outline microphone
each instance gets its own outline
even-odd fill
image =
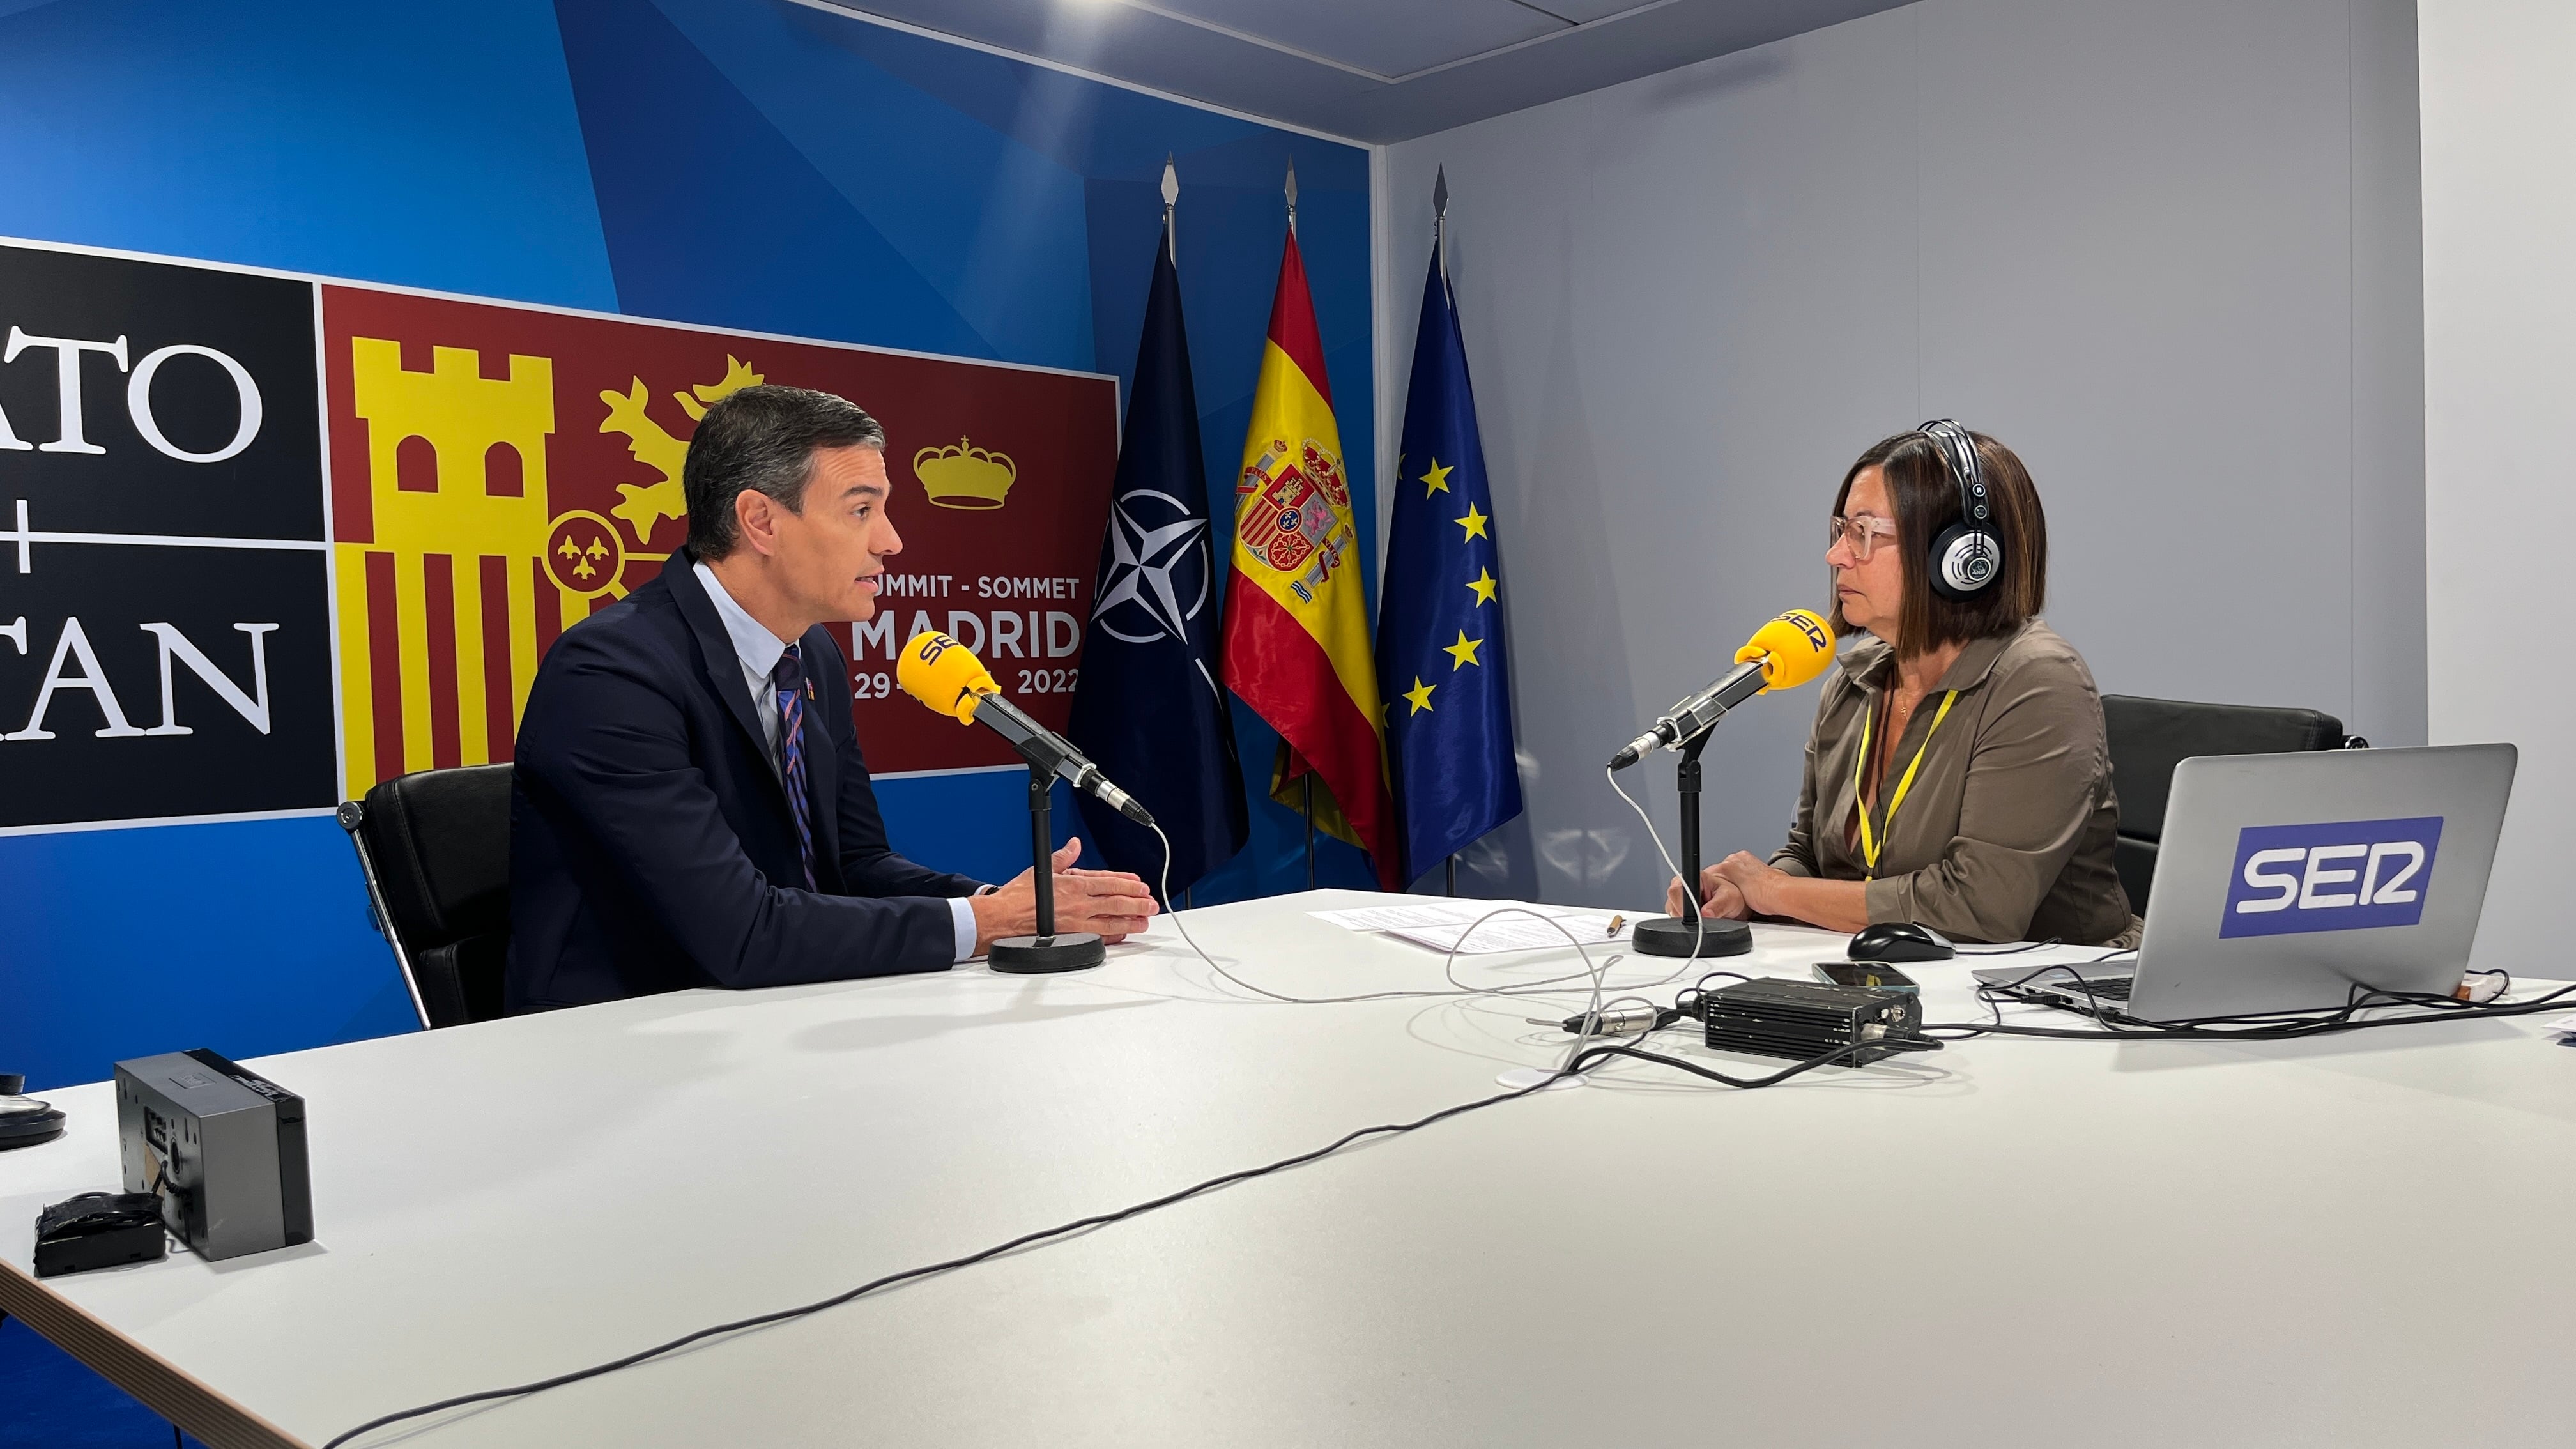
[[[1834,636],[1828,623],[1815,612],[1800,609],[1787,611],[1764,624],[1737,654],[1738,667],[1702,691],[1683,700],[1611,758],[1609,768],[1614,771],[1626,768],[1656,749],[1677,747],[1705,731],[1732,709],[1757,694],[1770,690],[1794,688],[1820,675],[1834,658]]]
[[[1031,765],[1055,775],[1142,825],[1154,826],[1154,818],[1139,802],[1115,785],[1071,743],[1037,722],[1003,696],[988,670],[973,653],[946,634],[926,631],[911,638],[897,663],[897,684],[930,708],[966,723],[982,723],[1011,744]]]

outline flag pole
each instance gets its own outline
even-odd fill
[[[1160,190],[1164,201],[1163,216],[1164,237],[1167,255],[1173,266],[1177,267],[1176,225],[1175,219],[1178,190],[1176,167],[1173,153],[1167,151],[1166,165],[1162,177]],[[1183,908],[1188,910],[1192,895],[1192,886],[1184,885]],[[1170,903],[1167,897],[1163,904],[1168,910]]]
[[[1449,272],[1446,215],[1449,197],[1444,164],[1436,169],[1433,200],[1435,209],[1435,251],[1444,289],[1448,282]],[[1451,853],[1445,859],[1445,894],[1453,899],[1457,896],[1457,865],[1455,853]]]
[[[1173,266],[1177,266],[1176,210],[1179,188],[1174,154],[1167,151],[1166,163],[1161,180],[1160,191],[1164,204],[1162,221],[1167,255]],[[1180,909],[1193,909],[1195,883],[1184,887]],[[1171,904],[1167,897],[1163,905],[1168,909]]]
[[[1307,890],[1316,888],[1315,828],[1313,805],[1313,771],[1311,765],[1301,776],[1301,811],[1304,822],[1304,847]],[[1297,184],[1292,155],[1287,164],[1284,186],[1288,227],[1291,239],[1296,238]]]
[[[1449,275],[1448,239],[1445,226],[1449,193],[1445,178],[1445,165],[1436,172],[1434,197],[1435,215],[1435,247],[1442,279],[1445,285]]]
[[[1302,792],[1302,808],[1305,830],[1304,841],[1307,890],[1316,888],[1315,826],[1312,795],[1313,773],[1311,767],[1301,776]]]

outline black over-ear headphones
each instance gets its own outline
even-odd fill
[[[1958,487],[1961,518],[1931,541],[1927,563],[1930,587],[1938,596],[1954,600],[1969,600],[1994,584],[2001,574],[2005,555],[1977,446],[1969,432],[1948,418],[1924,422],[1917,431],[1931,441],[1944,460]]]

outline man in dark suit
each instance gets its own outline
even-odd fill
[[[756,385],[709,407],[683,465],[690,539],[654,580],[563,634],[540,665],[517,738],[512,815],[512,932],[504,996],[515,1013],[697,986],[754,987],[944,969],[982,953],[995,939],[1034,931],[1034,885],[1028,872],[1001,888],[916,865],[891,849],[852,726],[848,667],[823,623],[871,618],[885,561],[903,546],[889,518],[883,428],[845,399],[800,389]],[[1058,930],[1096,932],[1113,941],[1142,927],[1156,906],[1136,876],[1070,869],[1081,847],[1073,842],[1052,861]]]

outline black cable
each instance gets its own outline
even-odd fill
[[[1954,948],[1954,953],[1959,956],[1997,956],[2023,953],[2035,950],[2052,948],[2063,944],[2062,938],[2050,938],[2044,941],[2030,942],[2012,946],[1980,949]]]
[[[1762,1078],[1739,1078],[1675,1057],[1639,1050],[1627,1045],[1605,1044],[1579,1053],[1571,1070],[1579,1072],[1594,1059],[1609,1056],[1624,1056],[1667,1066],[1738,1089],[1757,1089],[1767,1087],[1834,1062],[1856,1052],[1873,1049],[1901,1052],[1940,1050],[1944,1044],[1935,1039],[1887,1037],[1865,1042],[1844,1043]]]
[[[1713,970],[1703,975],[1694,985],[1677,993],[1673,1009],[1682,1016],[1694,1019],[1704,1019],[1707,982],[1722,976],[1729,976],[1749,984],[1755,979],[1746,973],[1730,970]]]
[[[322,1449],[335,1449],[377,1428],[476,1403],[524,1396],[614,1372],[712,1337],[812,1315],[897,1284],[979,1264],[1022,1247],[1131,1218],[1223,1187],[1320,1160],[1366,1137],[1401,1135],[1463,1114],[1521,1098],[1554,1085],[1561,1078],[1580,1075],[1605,1057],[1622,1056],[1664,1065],[1735,1088],[1756,1089],[1771,1086],[1869,1047],[1906,1051],[1940,1050],[1941,1042],[1928,1039],[1888,1038],[1870,1042],[1842,1044],[1762,1078],[1739,1078],[1674,1057],[1640,1050],[1630,1043],[1606,1043],[1585,1049],[1567,1066],[1530,1085],[1446,1108],[1409,1122],[1360,1128],[1321,1148],[1210,1179],[1151,1200],[1030,1233],[954,1259],[887,1275],[823,1300],[711,1326],[610,1361],[527,1384],[461,1395],[378,1417],[327,1440]],[[1642,1041],[1654,1028],[1629,1040]]]
[[[2083,962],[2047,964],[2005,982],[1978,984],[1977,998],[1988,1007],[1996,1028],[2004,1027],[1999,1006],[2004,999],[2020,999],[2012,994],[2013,990],[2043,976],[2062,971],[2073,979],[2077,987],[2083,991],[2087,1002],[2087,1013],[2100,1020],[2103,1008],[2091,985],[2078,968],[2087,965],[2097,964],[2129,952],[2115,951]]]
[[[2158,1023],[2113,1015],[2127,1026],[2080,1029],[1973,1023],[1933,1023],[1921,1030],[1959,1033],[1943,1041],[1998,1034],[2059,1039],[2112,1040],[2279,1041],[2390,1026],[2442,1021],[2515,1017],[2564,1007],[2563,999],[2576,992],[2576,985],[2569,985],[2528,1001],[2501,1005],[2466,1003],[2456,998],[2355,987],[2347,1005],[2317,1013],[2262,1013]],[[2364,1018],[2355,1013],[2383,1005],[2416,1006],[2426,1009],[2414,1015]]]
[[[2158,1021],[2130,1017],[2105,1003],[2091,990],[2091,983],[2067,966],[2042,967],[2012,981],[1979,987],[1979,996],[1993,1009],[2004,999],[2022,999],[2008,994],[2010,989],[2054,970],[2068,970],[2091,1003],[2088,1013],[2107,1023],[2115,1018],[2146,1031],[2248,1024],[2269,1027],[2302,1027],[2301,1034],[2316,1034],[2316,1028],[2334,1026],[2361,1010],[2382,1004],[2417,1005],[2445,1012],[2485,1010],[2490,1003],[2472,1003],[2456,997],[2382,990],[2355,983],[2348,990],[2346,1003],[2336,1008],[2304,1008]],[[1992,1010],[1997,1026],[2001,1026],[2000,1010]]]
[[[1222,1175],[1138,1204],[1032,1232],[961,1257],[880,1277],[850,1290],[810,1304],[774,1311],[702,1329],[611,1361],[526,1384],[462,1395],[375,1418],[327,1441],[322,1449],[333,1449],[371,1431],[398,1422],[480,1402],[524,1396],[616,1371],[711,1337],[803,1317],[844,1304],[893,1285],[981,1263],[1022,1247],[1134,1217],[1232,1184],[1314,1162],[1366,1137],[1407,1133],[1459,1115],[1524,1097],[1583,1069],[1580,1065],[1552,1073],[1539,1083],[1450,1107],[1406,1123],[1378,1125],[1355,1130],[1323,1147],[1263,1165]],[[1593,1049],[1592,1054],[1625,1049],[1611,1045]]]
[[[2023,975],[2001,983],[1980,983],[1978,987],[1979,998],[1992,1007],[1998,999],[1995,993],[2006,992],[2050,973],[2062,971],[2075,978],[2077,984],[2085,990],[2088,1000],[2098,1004],[2088,982],[2077,968],[2104,963],[2125,956],[2134,956],[2138,948],[2123,948],[2109,951],[2078,962],[2044,964]],[[2000,1011],[1995,1011],[1995,1018],[2000,1022]]]

